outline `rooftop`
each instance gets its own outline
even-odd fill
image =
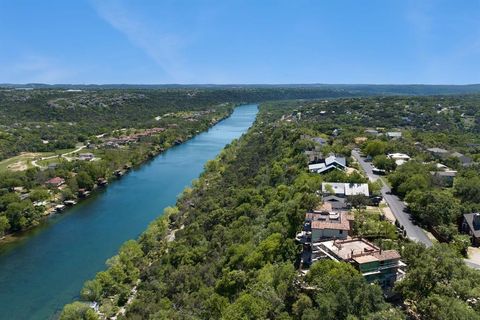
[[[382,261],[400,259],[400,254],[394,250],[381,250],[380,248],[364,239],[360,238],[354,239],[324,241],[319,244],[322,245],[340,259],[346,261],[352,260],[361,263],[376,261]]]
[[[434,153],[448,153],[448,150],[440,148],[435,147],[433,148],[428,148],[427,151]]]
[[[363,184],[355,183],[349,183],[324,182],[322,185],[322,193],[331,194],[330,186],[334,194],[349,196],[356,195],[362,195],[369,196],[369,191],[368,184],[364,183]]]
[[[469,214],[464,214],[464,218],[469,227],[475,238],[480,238],[480,213],[467,213]]]
[[[317,229],[346,230],[346,231],[350,230],[350,222],[348,222],[353,220],[353,216],[346,213],[347,212],[319,211],[314,211],[306,214],[306,220],[311,220],[311,229]]]

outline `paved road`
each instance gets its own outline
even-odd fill
[[[405,210],[406,206],[397,196],[390,194],[390,188],[384,184],[381,191],[384,198],[388,204],[392,212],[400,224],[403,225],[407,233],[408,238],[415,241],[423,243],[428,247],[432,246],[432,242],[421,228],[412,223],[410,216]],[[353,150],[352,155],[359,163],[367,175],[370,181],[376,181],[380,177],[373,173],[371,164],[364,161],[357,150]],[[471,268],[480,269],[480,265],[469,259],[463,259],[466,265]]]
[[[427,247],[432,246],[432,241],[428,237],[424,231],[424,230],[419,227],[413,223],[409,214],[405,212],[406,206],[397,196],[390,194],[390,188],[384,184],[381,191],[383,196],[385,200],[389,206],[397,221],[405,228],[407,235],[409,239],[425,244]],[[352,150],[352,155],[359,163],[367,175],[370,181],[376,181],[380,177],[373,173],[371,164],[364,161],[364,158],[361,157],[358,151]]]

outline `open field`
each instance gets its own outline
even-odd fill
[[[39,159],[47,157],[54,157],[55,155],[59,155],[70,152],[76,149],[60,149],[53,152],[39,152],[35,153],[31,152],[26,152],[16,156],[0,161],[0,172],[11,171],[23,171],[29,168],[33,167],[32,162],[33,160],[37,160],[37,163],[42,166],[46,166],[50,163],[59,162],[59,161],[56,157],[54,158],[44,160],[40,160]]]

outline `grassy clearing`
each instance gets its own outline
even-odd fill
[[[11,171],[22,171],[32,167],[31,162],[31,160],[35,159],[40,154],[36,153],[26,153],[6,159],[0,162],[0,172]]]

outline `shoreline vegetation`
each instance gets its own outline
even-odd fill
[[[50,217],[55,214],[63,214],[65,209],[67,210],[79,204],[90,196],[92,196],[98,191],[103,188],[108,188],[108,184],[116,180],[120,179],[131,171],[139,168],[148,162],[171,148],[181,144],[208,130],[231,115],[236,106],[231,107],[233,108],[228,109],[226,114],[217,119],[216,117],[210,121],[209,126],[200,131],[197,132],[193,135],[189,135],[185,137],[179,136],[167,148],[161,148],[157,146],[153,146],[149,151],[136,160],[135,165],[131,165],[130,161],[120,165],[120,169],[115,170],[111,174],[106,176],[101,182],[101,184],[95,183],[90,191],[87,196],[76,195],[69,197],[68,201],[74,201],[62,210],[48,210],[44,211],[36,224],[17,232],[3,234],[0,238],[0,246],[5,243],[14,242],[24,237],[24,234],[28,234],[28,232],[45,222]],[[53,202],[52,200],[50,208],[60,205],[65,202],[63,201]],[[45,170],[49,168],[44,167],[40,169]]]
[[[165,128],[141,129],[121,129],[86,140],[82,146],[66,153],[33,160],[33,166],[23,171],[12,171],[6,170],[0,173],[2,180],[0,191],[0,245],[17,240],[41,224],[53,214],[60,214],[89,197],[97,190],[107,187],[108,183],[120,178],[131,170],[138,167],[174,146],[184,143],[198,134],[207,130],[230,116],[236,106],[232,103],[205,107],[206,111],[187,111],[179,114],[169,113],[162,124]],[[38,164],[44,162],[43,166]]]
[[[175,207],[167,208],[162,216],[153,221],[138,239],[125,242],[116,255],[107,261],[107,269],[98,273],[94,279],[86,281],[80,295],[80,300],[66,305],[60,315],[60,320],[81,319],[217,319],[318,319],[320,314],[323,319],[403,320],[408,319],[479,319],[480,306],[477,302],[480,279],[480,272],[464,265],[461,247],[456,242],[435,244],[428,248],[407,238],[396,230],[394,224],[381,218],[379,213],[363,210],[360,202],[351,210],[356,219],[352,232],[358,237],[364,235],[381,250],[397,250],[408,268],[405,276],[396,283],[390,295],[385,295],[378,283],[369,283],[352,264],[325,259],[314,263],[306,274],[301,272],[301,245],[295,241],[295,236],[304,223],[305,213],[317,207],[322,199],[317,192],[324,181],[337,181],[353,183],[367,182],[367,178],[358,170],[351,173],[336,171],[324,174],[308,172],[308,159],[304,152],[315,146],[304,136],[319,135],[326,141],[323,151],[344,154],[352,165],[349,155],[359,142],[368,146],[369,139],[356,139],[358,134],[364,134],[365,124],[388,120],[403,121],[394,116],[387,117],[376,112],[380,105],[380,99],[363,100],[279,102],[261,104],[256,121],[246,134],[226,146],[218,156],[205,164],[205,171],[179,196]],[[435,110],[430,112],[433,119],[423,124],[428,131],[421,131],[421,135],[440,135],[434,120],[446,118]],[[363,109],[364,119],[358,119],[351,113],[358,112],[360,103],[366,103],[370,109]],[[390,146],[406,148],[409,140],[390,140]],[[389,108],[382,111],[395,113],[396,97],[387,99]],[[424,103],[435,103],[435,98],[418,99]],[[352,122],[359,122],[358,127],[353,127]],[[382,139],[377,135],[372,142]]]

